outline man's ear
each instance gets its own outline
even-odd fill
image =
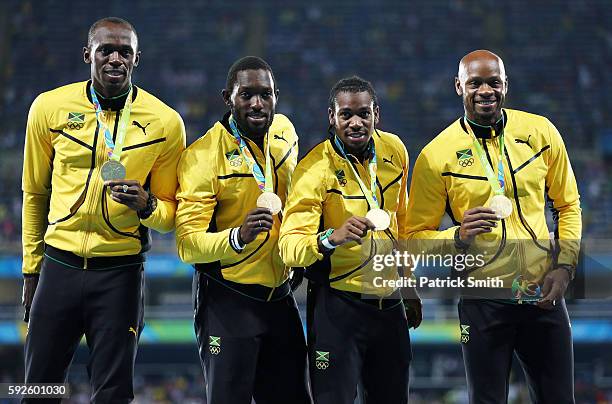
[[[227,89],[223,89],[221,92],[222,97],[225,104],[227,106],[231,108],[231,103],[230,98],[231,94]]]
[[[133,66],[136,67],[138,66],[140,58],[141,53],[142,52],[138,51],[135,56],[135,58]]]
[[[330,126],[335,126],[335,112],[332,108],[328,108],[328,114],[329,122]]]
[[[455,77],[455,88],[457,95],[462,96],[463,94],[463,90],[462,90],[460,81],[458,77]]]
[[[91,53],[89,48],[87,47],[83,47],[83,59],[86,64],[91,64]]]
[[[376,127],[378,125],[380,117],[380,110],[378,105],[377,104],[374,108],[374,127]]]

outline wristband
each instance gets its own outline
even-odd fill
[[[242,252],[244,249],[246,245],[241,239],[239,233],[240,231],[240,227],[232,228],[230,232],[229,239],[230,246],[238,253]]]
[[[335,229],[331,228],[326,231],[325,232],[320,234],[319,239],[321,243],[326,249],[331,250],[335,249],[337,246],[332,244],[329,240],[329,238],[334,231]]]
[[[146,205],[144,209],[137,211],[137,214],[139,218],[143,220],[149,218],[155,210],[157,207],[157,198],[151,193],[149,193]]]
[[[569,276],[569,280],[572,281],[574,280],[576,273],[576,271],[574,267],[568,264],[558,264],[557,267],[557,269],[562,269],[566,270]]]
[[[469,247],[470,245],[462,241],[460,237],[460,227],[457,227],[454,234],[454,240],[455,246],[457,249],[465,252]]]

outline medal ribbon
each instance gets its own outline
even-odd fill
[[[231,133],[234,137],[236,143],[252,174],[256,181],[259,188],[262,192],[274,192],[273,187],[272,166],[270,154],[270,143],[268,137],[265,152],[265,176],[256,162],[238,128],[233,116],[230,116],[229,122],[231,130]]]
[[[104,112],[103,112],[94,88],[93,83],[90,87],[90,92],[94,107],[98,124],[104,133],[105,144],[109,150],[108,155],[111,160],[119,161],[122,151],[129,121],[131,113],[132,99],[132,89],[131,85],[126,99],[124,107],[121,113],[117,131],[117,137],[115,143],[113,140],[112,135],[108,127],[103,120]]]
[[[484,150],[474,133],[470,125],[469,121],[466,116],[466,127],[472,138],[474,148],[484,170],[489,183],[491,187],[496,195],[503,195],[505,191],[505,184],[503,163],[504,157],[504,131],[503,128],[499,136],[500,148],[500,152],[498,164],[497,176],[488,161]],[[492,136],[495,137],[495,128],[491,126]],[[504,118],[502,113],[502,129],[504,125]]]
[[[372,156],[369,163],[368,168],[370,176],[370,190],[368,190],[348,157],[344,148],[344,146],[337,136],[334,136],[334,141],[344,158],[349,164],[353,173],[357,180],[360,188],[362,192],[369,204],[371,209],[378,209],[379,205],[377,201],[376,192],[376,182],[377,160],[374,143],[373,140],[369,147],[369,152]]]

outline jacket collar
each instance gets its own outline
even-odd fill
[[[331,145],[331,146],[334,151],[336,156],[343,160],[345,159],[341,151],[336,144],[334,140],[335,134],[331,127],[328,132],[328,136],[327,139]],[[380,139],[381,137],[377,129],[374,129],[374,133],[370,140],[368,144],[368,151],[370,151],[373,144],[375,144],[374,138],[377,137]],[[365,159],[366,160],[372,159],[371,152],[369,152]],[[357,158],[349,153],[346,155],[356,159]],[[343,142],[340,140],[339,138],[340,142]]]
[[[128,95],[118,98],[114,99],[107,99],[103,98],[100,94],[97,94],[102,110],[107,110],[118,111],[122,109],[124,105]],[[86,90],[85,88],[86,95],[90,103],[92,103],[91,95],[90,90],[92,83],[89,79],[86,84]],[[132,102],[134,102],[137,96],[138,88],[133,84],[132,98]]]
[[[469,133],[466,126],[469,124],[477,138],[491,138],[491,126],[483,126],[479,125],[467,120],[465,116],[460,119],[460,124],[462,128],[465,133]],[[503,121],[504,129],[507,124],[508,120],[506,111],[502,109],[503,119],[501,118],[494,124],[496,137],[501,133]]]

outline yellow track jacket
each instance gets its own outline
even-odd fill
[[[372,261],[373,248],[382,246],[380,242],[369,242],[373,236],[376,241],[381,240],[387,251],[391,245],[390,237],[384,232],[369,232],[362,245],[352,242],[336,248],[330,256],[323,256],[318,249],[318,233],[329,228],[339,228],[351,216],[364,217],[370,208],[348,163],[336,149],[332,139],[327,139],[313,148],[299,163],[296,169],[281,231],[280,248],[282,257],[287,265],[295,267],[309,267],[309,278],[328,278],[331,287],[340,290],[386,296],[394,289],[373,286]],[[391,214],[390,233],[395,240],[406,238],[406,224],[408,154],[404,145],[396,135],[377,130],[373,135],[377,159],[377,197],[381,208]],[[370,184],[368,162],[361,163],[353,158],[353,164],[365,184]],[[394,270],[393,277],[397,277],[397,270]]]
[[[184,262],[195,264],[206,264],[201,267],[212,270],[220,269],[224,279],[241,284],[257,284],[274,288],[287,280],[289,269],[280,258],[278,250],[278,236],[283,214],[275,215],[273,229],[268,233],[261,233],[239,253],[230,246],[229,238],[231,229],[240,226],[248,212],[256,207],[256,201],[261,193],[253,176],[239,150],[228,124],[229,113],[218,123],[184,151],[178,170],[179,182],[176,238],[179,255]],[[297,163],[298,137],[292,124],[284,115],[276,114],[264,143],[264,151],[268,141],[273,165],[274,191],[285,205],[293,171]],[[246,142],[252,154],[264,172],[266,155],[247,137]]]
[[[554,263],[545,211],[546,196],[552,203],[556,237],[559,241],[558,264],[576,265],[581,235],[581,214],[577,185],[562,138],[551,122],[544,117],[516,110],[504,109],[506,119],[504,168],[505,178],[505,195],[513,202],[513,211],[511,216],[498,222],[498,226],[490,233],[477,236],[468,252],[484,253],[487,264],[476,272],[481,276],[499,277],[507,288],[516,276],[523,275],[527,280],[539,283]],[[427,249],[438,241],[450,248],[455,231],[459,227],[465,211],[476,206],[485,206],[494,194],[472,144],[472,138],[466,130],[466,121],[462,117],[444,130],[424,148],[417,159],[413,172],[408,210],[408,238],[422,240],[420,245]],[[491,138],[490,129],[471,125],[496,173],[499,159],[499,137]],[[449,214],[455,225],[443,231],[438,230],[445,211]]]
[[[157,208],[149,218],[141,221],[134,210],[113,201],[100,175],[101,165],[109,159],[103,133],[99,131],[94,108],[90,98],[89,81],[70,84],[39,95],[32,104],[27,123],[22,182],[23,202],[22,236],[23,240],[23,274],[39,273],[45,244],[88,258],[93,257],[130,255],[146,251],[149,247],[147,228],[167,233],[173,229],[176,206],[175,195],[177,184],[176,169],[180,155],[185,146],[185,129],[179,114],[144,90],[134,87],[132,109],[121,160],[127,171],[127,179],[139,180],[143,186],[147,185],[158,200]],[[116,137],[120,110],[105,110],[107,125]]]

